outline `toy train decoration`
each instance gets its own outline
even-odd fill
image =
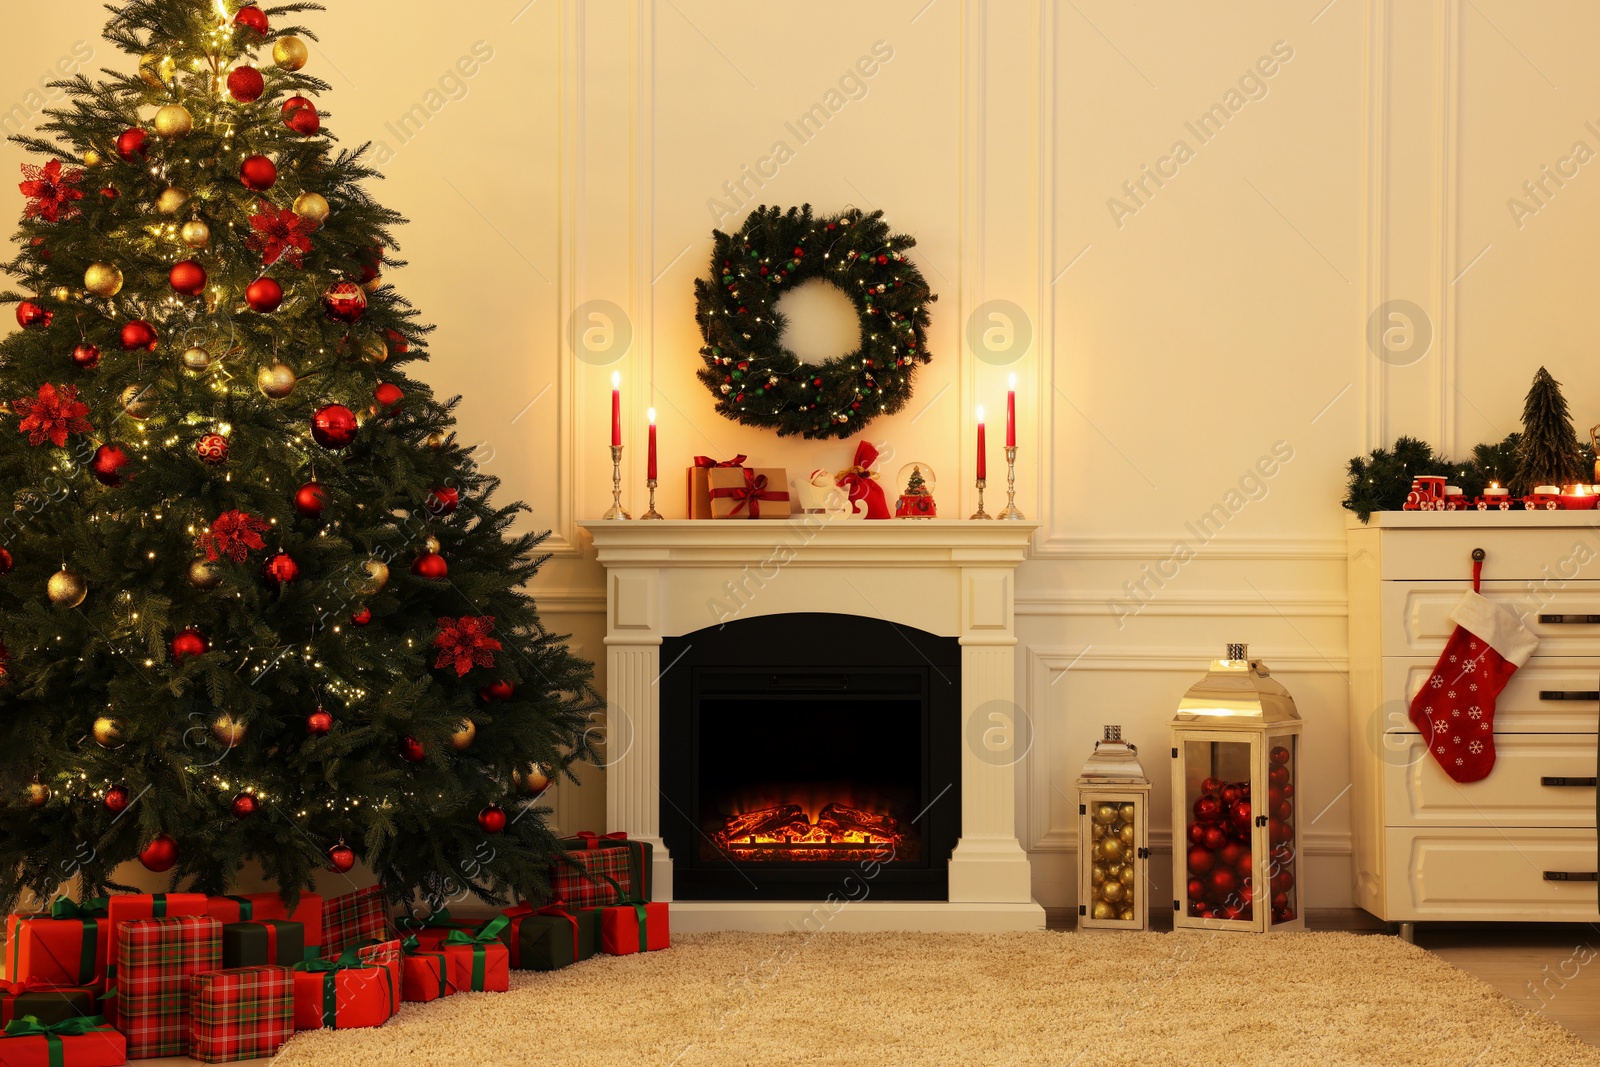
[[[1461,489],[1447,484],[1447,478],[1440,476],[1423,476],[1415,478],[1402,510],[1411,511],[1463,511],[1475,509],[1479,511],[1524,509],[1529,510],[1553,510],[1583,506],[1565,503],[1558,486],[1540,486],[1527,496],[1514,497],[1496,484],[1475,499],[1467,497]],[[1587,487],[1578,487],[1577,500],[1586,496]]]

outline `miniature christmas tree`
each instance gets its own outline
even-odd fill
[[[1513,490],[1520,495],[1530,494],[1537,485],[1567,486],[1584,478],[1578,441],[1560,385],[1543,366],[1535,376],[1524,406],[1522,437],[1517,447],[1517,472]]]
[[[905,495],[926,495],[928,491],[926,487],[926,483],[920,467],[913,467],[913,471],[908,480],[905,490]]]

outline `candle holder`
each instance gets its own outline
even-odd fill
[[[605,520],[628,520],[632,518],[622,507],[620,498],[621,486],[621,461],[623,453],[623,445],[612,445],[611,452],[614,466],[613,479],[613,505],[601,518]]]
[[[645,514],[641,516],[641,520],[663,520],[664,516],[658,513],[655,508],[655,492],[658,485],[658,479],[648,479],[646,483],[649,491],[649,505],[648,510]]]
[[[980,478],[976,480],[976,486],[978,493],[978,507],[976,512],[969,517],[973,520],[992,520],[994,517],[986,513],[984,506],[983,496],[986,485],[986,479]]]
[[[1008,465],[1007,488],[1008,505],[998,517],[1003,520],[1021,520],[1026,517],[1015,507],[1015,463],[1017,450],[1017,446],[1006,446],[1005,451]]]

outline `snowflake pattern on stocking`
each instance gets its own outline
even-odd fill
[[[1470,742],[1468,747],[1470,752],[1474,754],[1478,754],[1482,752],[1484,747],[1481,741],[1473,740],[1475,741]]]

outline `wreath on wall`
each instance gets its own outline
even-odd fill
[[[826,217],[814,217],[810,205],[797,208],[758,207],[734,235],[715,230],[709,278],[696,279],[697,318],[705,343],[700,351],[706,365],[697,374],[714,395],[718,413],[744,425],[776,429],[780,436],[800,435],[810,439],[851,437],[875,417],[898,412],[911,397],[916,367],[932,360],[925,347],[930,305],[937,298],[905,253],[916,244],[909,235],[891,234],[879,210],[867,214],[854,209]],[[808,365],[780,342],[787,322],[775,308],[779,298],[802,283],[817,279],[832,283],[853,303],[859,316],[861,343],[856,352]]]

